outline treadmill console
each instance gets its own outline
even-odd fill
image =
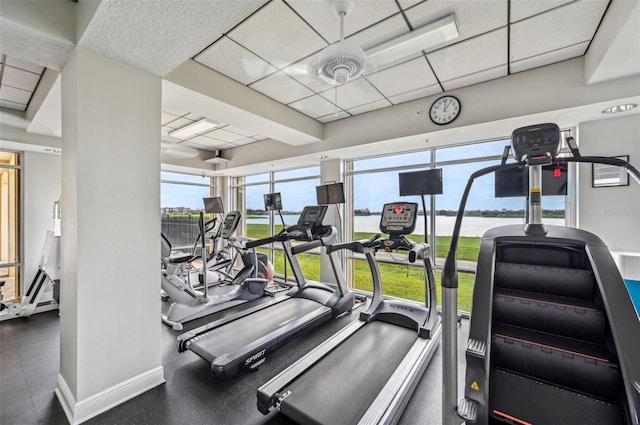
[[[397,235],[404,235],[412,233],[415,228],[416,224],[418,207],[418,203],[400,202],[393,203],[384,204],[379,229],[384,233],[396,236]]]
[[[558,155],[561,145],[561,133],[559,127],[553,123],[542,124],[518,128],[514,130],[511,136],[511,141],[515,159],[520,161],[526,158],[549,157],[553,159]]]
[[[301,214],[297,224],[299,228],[310,228],[312,229],[316,227],[321,226],[327,211],[327,205],[319,205],[317,206],[305,206]]]
[[[229,239],[233,235],[237,228],[239,224],[241,217],[241,213],[238,211],[230,211],[225,217],[222,228],[221,233],[222,238]]]

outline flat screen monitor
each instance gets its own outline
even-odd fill
[[[428,170],[425,170],[413,172],[399,173],[399,186],[400,196],[429,195],[442,194],[443,192],[442,169],[432,169]]]
[[[282,210],[282,206],[281,193],[272,193],[264,194],[264,203],[266,211],[271,211],[273,210],[278,211]]]
[[[318,205],[336,204],[340,204],[345,202],[344,190],[343,182],[334,183],[316,186],[316,190],[317,200]]]
[[[224,213],[224,210],[221,197],[212,197],[208,198],[203,198],[206,213]]]
[[[529,188],[528,169],[523,167],[497,171],[495,174],[495,197],[527,197]],[[553,164],[542,167],[542,196],[567,196],[568,172],[568,167],[565,162],[564,164]]]

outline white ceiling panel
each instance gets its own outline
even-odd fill
[[[245,138],[245,136],[241,135],[228,131],[224,129],[218,129],[206,133],[201,136],[227,142],[234,142]]]
[[[323,81],[314,74],[314,64],[317,59],[317,55],[312,55],[283,69],[283,71],[305,86],[316,92],[320,92],[325,90],[331,86]]]
[[[33,92],[29,91],[20,89],[9,86],[3,84],[0,88],[0,99],[10,101],[15,103],[28,104],[29,100]]]
[[[403,10],[405,10],[425,0],[398,0],[398,2],[400,6]]]
[[[282,68],[301,59],[318,50],[323,48],[328,44],[281,0],[275,0],[264,7],[231,31],[228,36],[259,56],[278,68]]]
[[[321,96],[319,95],[314,95],[289,104],[289,106],[313,118],[325,116],[335,111],[336,106]]]
[[[0,107],[17,110],[24,111],[26,108],[26,104],[22,104],[5,100],[0,98]]]
[[[287,104],[314,94],[314,92],[288,75],[280,71],[279,71],[271,75],[250,85],[250,87],[282,103]]]
[[[436,84],[431,86],[425,87],[415,90],[389,97],[389,99],[393,104],[397,104],[421,98],[429,96],[440,93],[443,91],[439,84]]]
[[[510,7],[510,21],[513,23],[521,20],[552,9],[553,9],[575,0],[511,0]]]
[[[196,57],[195,60],[239,82],[243,84],[247,85],[278,70],[262,59],[230,39],[226,37],[223,37],[201,54]]]
[[[5,66],[2,78],[2,84],[29,91],[33,91],[37,85],[41,75],[8,66]]]
[[[184,110],[174,107],[171,105],[167,105],[163,104],[162,107],[162,111],[176,116],[181,117],[186,115],[190,112],[185,110]]]
[[[332,2],[322,1],[296,0],[290,0],[288,3],[295,9],[298,14],[319,32],[322,37],[330,43],[333,43],[340,40],[340,20]],[[400,12],[394,0],[377,0],[375,1],[366,1],[352,2],[352,7],[344,19],[344,27],[345,37],[362,30],[380,21]]]
[[[6,61],[6,65],[10,66],[31,72],[39,75],[44,72],[44,67],[27,62],[16,58],[12,56],[8,56]]]
[[[173,129],[177,129],[185,126],[192,123],[194,121],[182,117],[177,119],[166,124],[165,125]]]
[[[383,99],[383,97],[366,79],[361,77],[355,80],[339,86],[337,88],[337,105],[343,109],[347,109],[377,101]],[[328,100],[335,103],[336,92],[334,87],[320,94]]]
[[[256,132],[248,130],[238,128],[233,126],[228,125],[223,128],[226,130],[243,136],[248,137],[256,136]]]
[[[253,143],[257,141],[256,139],[249,137],[233,142],[233,144],[237,146],[241,146]]]
[[[227,142],[213,139],[202,136],[196,136],[179,144],[182,145],[203,149],[219,149],[223,146],[227,145],[229,143]]]
[[[591,0],[587,1],[575,2],[511,25],[511,33],[510,60],[516,61],[587,41],[592,38],[601,19],[603,13],[608,3],[606,0]]]
[[[334,121],[341,119],[350,117],[351,115],[344,111],[340,110],[339,110],[337,114],[333,113],[322,117],[317,118],[317,120],[323,123],[326,123]]]
[[[179,118],[179,116],[163,111],[161,113],[161,125],[165,125],[172,121],[173,121]]]
[[[450,80],[440,82],[446,91],[452,90],[463,87],[472,85],[506,76],[508,73],[508,68],[507,63],[496,67],[484,70]]]
[[[517,61],[510,62],[510,72],[513,73],[519,72],[543,66],[565,60],[579,56],[584,54],[589,44],[589,40],[585,42],[563,48],[539,55]]]
[[[406,14],[413,28],[418,28],[454,12],[459,34],[459,38],[450,43],[455,43],[507,25],[507,0],[429,0],[408,10]]]
[[[367,112],[383,108],[392,105],[388,100],[384,99],[376,101],[367,104],[361,105],[350,109],[346,111],[353,115],[361,114]]]
[[[494,68],[507,63],[507,29],[500,29],[486,34],[427,54],[427,57],[437,77],[441,81],[450,81],[466,75],[474,74],[485,70]]]
[[[407,33],[411,30],[400,13],[395,15],[361,31],[347,38],[348,41],[359,46],[364,50],[366,50],[376,46]]]
[[[375,86],[384,96],[388,97],[433,85],[438,83],[424,56],[420,57],[376,73],[367,76],[367,80]]]
[[[184,117],[193,121],[198,121],[204,118],[203,116],[198,114],[193,113],[189,113],[185,115],[184,116]],[[215,120],[211,120],[214,121],[215,123]]]
[[[161,129],[161,136],[164,137],[168,137],[168,134],[169,132],[175,130],[171,128],[166,126],[162,126]]]

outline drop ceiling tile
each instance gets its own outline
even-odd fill
[[[166,124],[166,126],[175,129],[181,128],[189,124],[193,123],[193,121],[185,118],[179,118],[175,120]]]
[[[0,99],[13,102],[23,104],[28,104],[31,97],[32,91],[24,90],[8,86],[3,84],[0,88]]]
[[[37,85],[41,75],[9,66],[5,66],[2,78],[2,84],[30,91],[33,91]]]
[[[535,56],[558,49],[577,44],[590,40],[593,36],[608,4],[607,0],[592,0],[590,1],[575,2],[548,12],[540,14],[512,25],[511,30],[510,61],[516,61]]]
[[[424,56],[421,56],[401,64],[367,76],[367,80],[372,84],[386,97],[388,97],[407,92],[420,88],[437,84],[437,80],[427,62]]]
[[[285,67],[325,47],[327,44],[318,34],[281,0],[275,0],[264,7],[231,31],[228,36],[246,48],[280,69]]]
[[[337,88],[337,105],[342,109],[349,109],[383,99],[383,96],[366,79],[361,77],[355,80],[339,86]],[[319,94],[326,99],[335,103],[336,93],[335,87]]]
[[[248,130],[238,128],[233,126],[228,125],[224,127],[223,126],[224,130],[232,132],[243,136],[250,137],[255,136],[256,132]]]
[[[506,29],[500,29],[483,35],[427,54],[427,57],[434,71],[436,76],[441,82],[453,80],[463,76],[473,74],[502,65],[507,63],[507,33]]]
[[[439,84],[435,84],[430,86],[421,88],[389,97],[388,99],[394,104],[398,104],[425,97],[440,93],[443,91]]]
[[[253,143],[257,142],[257,140],[253,138],[249,137],[233,142],[234,145],[238,146],[242,146]]]
[[[201,115],[196,114],[192,113],[190,113],[186,115],[183,117],[194,121],[198,121],[204,118],[206,118]],[[213,119],[212,121],[214,121]]]
[[[344,111],[340,110],[337,114],[333,113],[322,117],[317,118],[317,120],[323,123],[326,123],[339,120],[345,118],[347,118],[351,116],[350,114]]]
[[[6,65],[21,69],[23,70],[32,72],[39,75],[44,72],[44,67],[27,62],[16,58],[9,55],[6,60]]]
[[[22,111],[25,111],[27,105],[9,101],[7,100],[0,99],[0,107]]]
[[[161,113],[161,123],[163,126],[179,118],[179,116],[163,111]]]
[[[163,104],[161,110],[162,108],[162,111],[179,117],[186,116],[189,112],[190,111],[185,111],[174,107],[169,105],[165,105]]]
[[[223,37],[201,54],[196,57],[195,60],[243,84],[247,85],[276,71],[274,67],[262,59],[240,45],[226,37]]]
[[[570,46],[528,58],[517,61],[511,62],[510,67],[510,72],[514,73],[528,70],[580,56],[584,54],[589,45],[589,41],[585,41],[585,42]]]
[[[198,148],[211,149],[219,149],[223,146],[227,144],[227,142],[216,140],[202,136],[196,136],[180,144],[182,145]]]
[[[225,142],[233,142],[244,138],[246,137],[223,129],[218,129],[206,133],[201,136],[208,138],[213,139]]]
[[[168,134],[169,132],[175,130],[171,128],[166,126],[162,126],[161,129],[161,136],[166,137],[168,137]],[[175,140],[177,140],[176,138]]]
[[[357,45],[366,50],[386,42],[392,39],[405,34],[411,30],[400,13],[393,16],[384,20],[353,35],[348,37],[347,40]]]
[[[508,72],[508,68],[507,63],[493,68],[483,70],[472,74],[466,75],[450,80],[441,82],[443,88],[447,91],[484,82],[502,77],[507,76]]]
[[[340,38],[340,18],[331,2],[323,1],[291,0],[287,3],[321,35],[326,40],[330,43],[338,42]],[[400,10],[394,0],[378,0],[376,1],[365,1],[353,2],[351,9],[344,19],[344,26],[345,38],[395,14],[399,14]]]
[[[314,95],[289,104],[289,106],[313,118],[321,117],[329,114],[335,111],[336,106],[321,96],[319,95]]]
[[[314,65],[317,60],[318,55],[312,55],[283,69],[283,71],[296,80],[316,93],[329,89],[330,85],[320,79],[314,72]]]
[[[271,75],[250,85],[251,88],[260,92],[282,103],[287,104],[314,94],[311,90],[285,73],[279,71]]]
[[[347,113],[348,112],[353,115],[361,114],[367,112],[375,110],[384,108],[393,105],[386,99],[382,99],[373,102],[348,109]]]
[[[430,0],[419,4],[406,11],[406,15],[413,28],[418,28],[454,12],[459,34],[459,38],[449,43],[456,43],[467,39],[507,25],[507,0],[475,0],[471,1],[465,0]]]
[[[574,0],[534,0],[536,1],[528,0],[511,0],[510,13],[510,22],[514,23],[532,16],[563,5]]]
[[[399,0],[398,2],[400,6],[403,10],[405,10],[425,0]]]

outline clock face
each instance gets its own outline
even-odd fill
[[[461,103],[456,97],[447,95],[439,98],[431,106],[429,114],[430,118],[435,124],[443,125],[453,122],[458,116],[461,109]]]

